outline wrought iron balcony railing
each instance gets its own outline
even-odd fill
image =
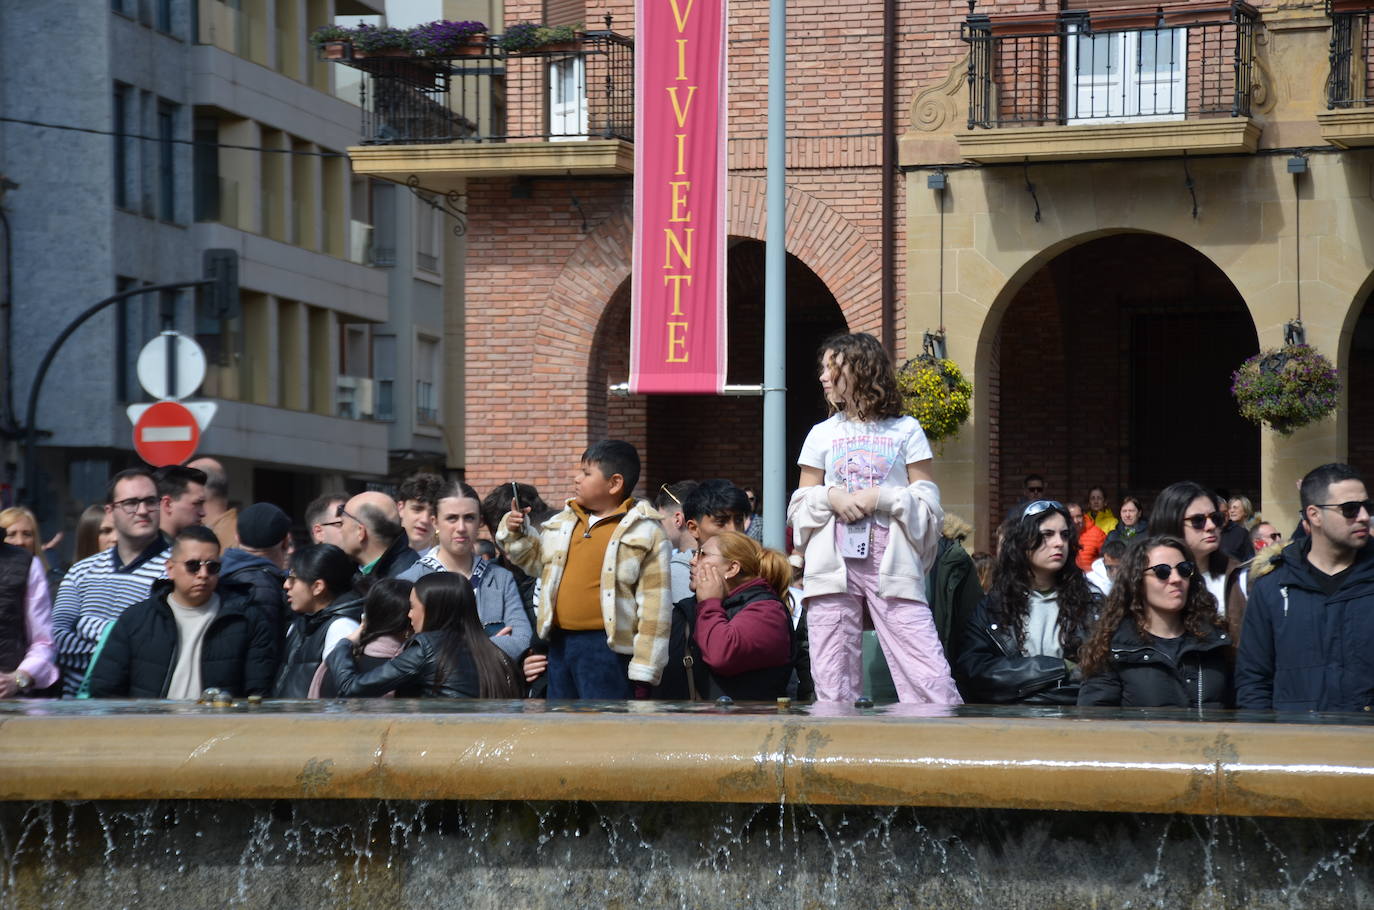
[[[969,44],[969,128],[1175,120],[1212,116],[1249,117],[1258,12],[1243,1],[1209,7],[1186,3],[1124,9],[988,15],[971,12],[961,27],[962,39]]]
[[[1328,110],[1368,107],[1374,97],[1374,69],[1370,65],[1370,56],[1374,51],[1374,37],[1371,33],[1370,19],[1374,6],[1369,0],[1326,0],[1326,11],[1332,21],[1329,56],[1330,66],[1326,87]]]
[[[350,56],[336,61],[360,70],[363,144],[403,144],[460,142],[557,141],[616,138],[633,141],[634,125],[633,111],[634,49],[632,40],[609,30],[588,31],[577,43],[526,51],[504,51],[494,42],[468,49],[473,53],[450,57]]]

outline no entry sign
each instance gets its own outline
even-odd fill
[[[186,406],[174,401],[161,401],[152,405],[136,420],[134,427],[134,446],[140,457],[154,467],[183,463],[193,455],[200,440],[200,427],[195,416]]]

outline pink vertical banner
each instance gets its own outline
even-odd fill
[[[726,197],[727,177],[725,0],[636,0],[634,234],[632,293],[630,391],[641,394],[719,394],[726,381]]]

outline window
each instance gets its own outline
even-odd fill
[[[157,214],[162,221],[176,222],[175,165],[175,142],[176,106],[165,103],[159,103],[157,113],[158,167],[158,185]]]
[[[394,335],[378,335],[373,338],[374,373],[376,394],[374,416],[378,420],[395,420],[394,381],[396,370],[396,339]]]
[[[440,236],[442,213],[438,205],[430,196],[422,195],[417,197],[415,204],[415,214],[416,266],[423,271],[438,274],[440,270]]]
[[[155,0],[154,22],[156,29],[162,32],[170,34],[172,31],[172,0]]]
[[[194,143],[192,159],[193,163],[193,190],[194,220],[199,221],[219,221],[221,211],[218,138],[218,120],[208,116],[197,116],[194,121],[193,134]]]
[[[439,371],[439,343],[437,339],[422,336],[417,338],[415,368],[416,408],[416,419],[420,424],[434,425],[439,423],[438,379]]]
[[[549,66],[550,102],[550,138],[576,139],[582,140],[587,138],[588,110],[585,81],[585,58],[580,54],[552,60]]]
[[[128,136],[132,102],[132,88],[127,85],[116,83],[113,94],[113,161],[114,205],[120,208],[130,208],[133,156],[131,148],[133,140]]]
[[[1071,26],[1068,42],[1068,85],[1066,93],[1069,104],[1067,119],[1068,123],[1183,119],[1185,115],[1186,79],[1186,54],[1184,41],[1188,30],[1183,28],[1101,32],[1090,35],[1077,33],[1077,26]]]

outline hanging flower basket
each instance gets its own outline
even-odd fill
[[[907,361],[897,372],[897,385],[903,401],[903,412],[919,421],[929,441],[938,442],[954,436],[968,419],[971,411],[972,384],[965,379],[958,365],[952,360],[924,355]]]
[[[1233,374],[1232,393],[1238,403],[1241,415],[1257,424],[1264,423],[1283,435],[1289,435],[1297,429],[1325,418],[1337,408],[1340,389],[1338,373],[1329,360],[1308,344],[1289,344],[1280,348],[1264,351],[1248,359]]]

